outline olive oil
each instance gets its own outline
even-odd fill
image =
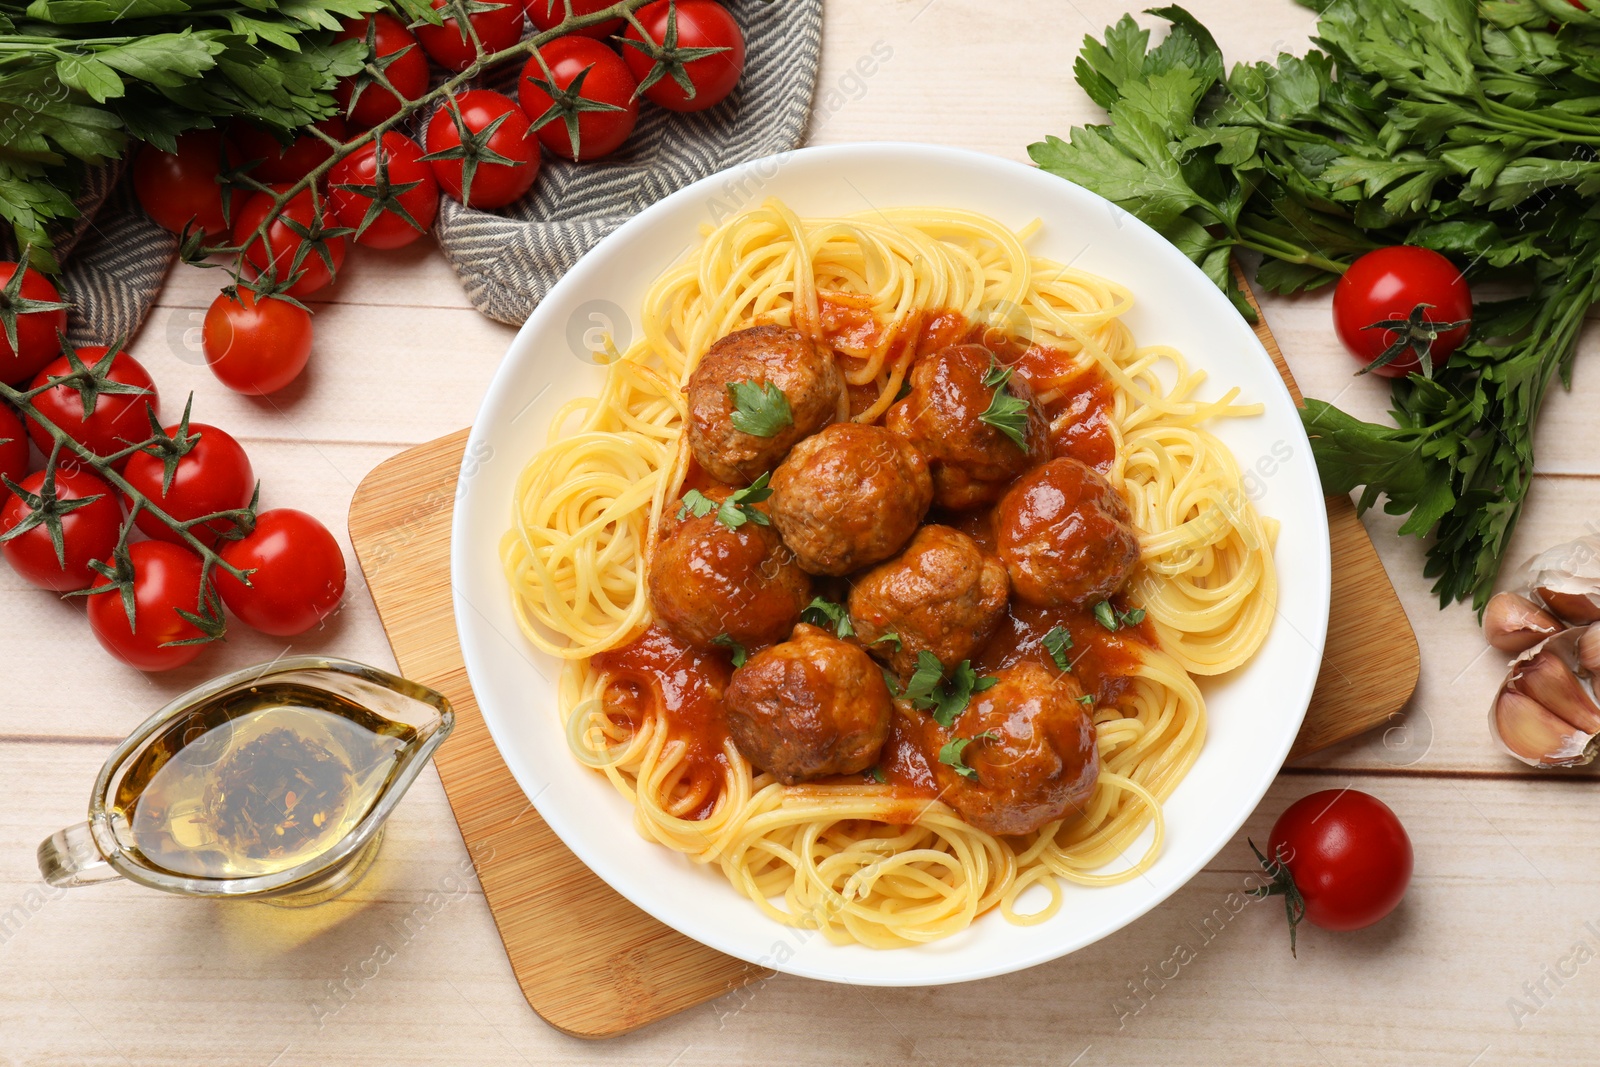
[[[232,878],[275,874],[316,858],[346,837],[383,794],[407,745],[417,736],[412,727],[389,720],[335,694],[291,681],[258,684],[228,692],[166,724],[123,776],[108,804],[116,835],[152,867],[185,877]]]

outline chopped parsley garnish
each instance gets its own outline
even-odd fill
[[[892,632],[887,632],[869,643],[869,646],[885,642],[893,642],[893,647],[892,651],[897,652],[901,650],[902,646],[902,642],[898,633]]]
[[[980,420],[1000,430],[1020,449],[1027,450],[1026,431],[1028,423],[1028,403],[1020,399],[1009,390],[1008,383],[1012,375],[1012,369],[1002,365],[991,357],[991,366],[982,378],[982,384],[995,389],[989,408],[980,416]]]
[[[1106,629],[1114,632],[1125,626],[1137,626],[1145,620],[1146,612],[1141,608],[1134,608],[1124,612],[1117,611],[1110,602],[1103,600],[1095,605],[1093,613],[1097,621]]]
[[[712,644],[730,649],[732,665],[736,668],[744,666],[748,659],[748,653],[744,646],[733,640],[729,634],[723,633],[712,639]]]
[[[973,780],[979,779],[976,770],[966,765],[963,752],[973,742],[983,740],[998,740],[998,734],[993,731],[986,731],[971,738],[953,738],[939,749],[938,758],[941,763],[951,767],[961,776]]]
[[[899,685],[897,677],[886,668],[882,668],[881,672],[887,687],[892,697],[899,698],[905,694]]]
[[[1092,706],[1094,702],[1094,698],[1092,694],[1082,694],[1077,699],[1079,703],[1087,707]]]
[[[872,780],[879,784],[885,784],[887,780],[884,772],[880,766],[876,765],[868,769],[866,773]]]
[[[733,409],[730,419],[735,428],[744,433],[763,438],[771,438],[793,423],[792,409],[786,396],[780,388],[770,382],[734,381],[726,386]]]
[[[770,473],[764,473],[749,486],[735,491],[719,504],[694,488],[683,495],[677,515],[680,520],[692,513],[697,519],[715,511],[717,521],[730,529],[737,529],[748,521],[764,526],[770,525],[770,517],[752,506],[771,497],[772,491],[769,487]]]
[[[800,621],[825,629],[831,629],[838,638],[844,639],[853,636],[856,632],[845,607],[818,595],[800,614]]]
[[[1073,640],[1069,631],[1064,626],[1056,625],[1042,637],[1042,644],[1060,670],[1068,672],[1071,668],[1071,662],[1065,653],[1073,647]]]
[[[695,517],[703,517],[719,507],[717,502],[707,497],[697,489],[691,489],[681,497],[680,506],[676,516],[680,521],[691,514]]]
[[[918,652],[916,668],[902,695],[917,707],[931,712],[934,719],[940,726],[948,728],[966,708],[972,695],[992,687],[999,680],[993,677],[979,677],[968,660],[964,660],[953,669],[948,680],[944,680],[942,664],[934,654],[926,650]]]

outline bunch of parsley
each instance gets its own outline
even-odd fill
[[[1470,341],[1443,368],[1395,382],[1392,427],[1360,421],[1323,402],[1308,399],[1303,413],[1326,491],[1345,494],[1360,486],[1363,509],[1384,495],[1388,512],[1408,515],[1401,532],[1433,536],[1426,571],[1442,604],[1469,598],[1483,609],[1533,477],[1532,434],[1545,391],[1557,374],[1569,385],[1574,347],[1586,311],[1600,296],[1600,2],[1590,0],[1473,0],[1303,0],[1321,12],[1313,52],[1227,68],[1207,28],[1179,6],[1151,10],[1173,25],[1159,45],[1126,16],[1099,40],[1087,38],[1074,70],[1078,82],[1111,119],[1029,147],[1039,166],[1096,191],[1149,223],[1193,259],[1249,319],[1255,319],[1229,268],[1236,251],[1260,253],[1257,284],[1283,294],[1333,283],[1354,258],[1373,248],[1409,242],[1450,255],[1472,278],[1508,281],[1513,298],[1477,304]]]
[[[122,158],[131,141],[148,141],[171,151],[180,132],[241,115],[286,132],[334,114],[332,89],[339,77],[360,71],[366,52],[362,42],[332,42],[341,19],[392,8],[408,19],[440,20],[426,0],[111,0],[36,0],[27,4],[0,0],[0,218],[12,228],[18,247],[32,246],[35,265],[53,270],[51,225],[78,214],[74,203],[85,169]]]

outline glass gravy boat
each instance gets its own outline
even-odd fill
[[[123,878],[170,893],[301,906],[329,900],[354,885],[373,863],[387,817],[454,724],[454,713],[443,695],[380,670],[345,660],[311,656],[287,658],[232,673],[183,695],[150,717],[112,752],[96,780],[86,821],[53,834],[38,849],[38,864],[49,885],[70,887]]]

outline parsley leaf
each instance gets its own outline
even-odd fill
[[[748,653],[744,646],[733,640],[729,634],[723,632],[712,639],[712,644],[726,648],[730,650],[732,664],[736,669],[744,666],[748,659]]]
[[[991,354],[991,360],[989,368],[980,381],[984,386],[992,388],[1004,385],[1009,381],[1013,372],[1012,368],[1001,363]]]
[[[737,529],[748,521],[764,526],[770,525],[769,517],[751,505],[767,500],[773,491],[768,487],[770,474],[765,472],[748,487],[735,491],[717,508],[716,519],[730,529]]]
[[[889,642],[893,643],[893,651],[897,652],[901,650],[902,646],[902,641],[898,633],[892,632],[886,632],[871,642],[869,642],[869,646],[880,643]]]
[[[999,740],[999,735],[993,730],[978,734],[971,738],[953,738],[940,748],[938,755],[939,762],[951,767],[962,777],[975,781],[979,778],[976,770],[966,765],[964,753],[968,746],[974,742],[985,740]]]
[[[1114,632],[1126,626],[1136,626],[1143,622],[1146,616],[1145,610],[1141,608],[1133,608],[1123,612],[1117,611],[1110,602],[1102,600],[1094,606],[1093,614],[1102,627],[1110,631]]]
[[[769,382],[737,381],[728,383],[726,388],[733,406],[731,421],[735,428],[744,433],[763,438],[771,438],[793,423],[792,409],[786,396],[779,387]]]
[[[1092,706],[1094,702],[1094,698],[1092,694],[1082,694],[1077,699],[1079,703],[1085,706]]]
[[[691,489],[681,497],[679,510],[676,517],[680,520],[685,519],[690,513],[695,517],[703,517],[719,507],[717,502],[707,497],[698,490]]]
[[[845,606],[818,595],[801,613],[800,621],[826,629],[831,629],[838,638],[845,639],[854,636],[856,632]]]
[[[1064,626],[1056,625],[1042,637],[1042,643],[1054,662],[1061,671],[1069,671],[1072,663],[1066,655],[1067,651],[1073,648],[1073,640],[1069,631]]]
[[[918,707],[931,707],[937,703],[934,693],[943,675],[943,666],[937,656],[928,650],[920,650],[918,654],[914,671],[904,688],[902,695]]]
[[[920,709],[930,711],[934,720],[942,727],[949,728],[955,720],[966,708],[972,696],[995,685],[999,680],[991,676],[979,677],[968,659],[961,661],[945,680],[942,664],[932,652],[924,650],[918,652],[916,668],[902,695]]]
[[[866,773],[873,781],[879,784],[885,784],[887,780],[885,773],[880,765],[875,765],[868,769]]]
[[[1029,411],[1029,404],[1015,396],[1008,388],[1006,382],[1011,373],[1007,368],[1000,378],[988,409],[978,418],[1003,433],[1020,449],[1027,450],[1026,434]],[[988,384],[995,372],[992,368],[984,377],[984,383]]]

